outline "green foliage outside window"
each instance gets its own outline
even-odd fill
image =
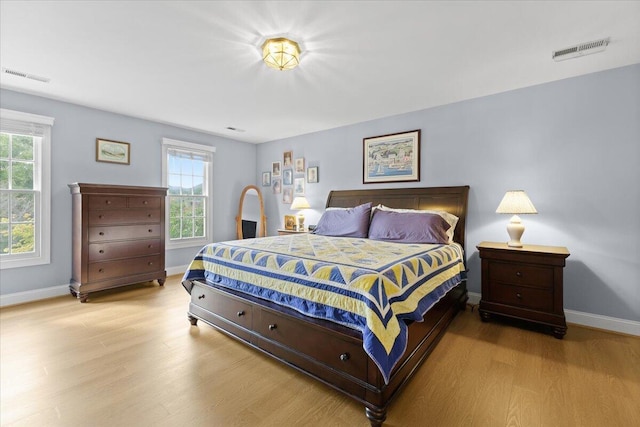
[[[34,174],[35,167],[34,154],[34,138],[30,136],[4,133],[0,133],[0,254],[30,253],[35,251],[35,203]]]
[[[201,238],[205,237],[206,220],[204,178],[206,174],[206,164],[202,156],[190,152],[176,151],[169,151],[168,161],[169,227],[169,239],[180,239]]]

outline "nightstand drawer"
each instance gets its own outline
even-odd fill
[[[491,300],[497,303],[499,303],[527,308],[535,310],[550,311],[553,309],[553,294],[550,290],[534,289],[535,288],[507,285],[493,283],[490,288]]]
[[[549,289],[553,287],[554,279],[553,269],[546,267],[539,267],[530,265],[496,262],[489,262],[489,279],[491,283],[512,284],[510,285],[527,286]]]

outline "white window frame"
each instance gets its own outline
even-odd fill
[[[212,187],[213,165],[213,154],[216,150],[215,147],[166,138],[162,138],[162,183],[163,187],[168,187],[168,151],[171,149],[178,149],[188,151],[192,151],[201,154],[206,152],[208,159],[204,180],[206,188],[206,211],[205,215],[206,221],[204,238],[185,238],[172,241],[170,238],[170,204],[167,198],[165,229],[165,248],[169,250],[173,249],[193,247],[201,247],[213,241],[213,223],[212,219],[213,205]]]
[[[51,130],[55,118],[5,109],[0,109],[0,127],[4,132],[20,133],[12,129],[10,125],[6,127],[4,120],[21,122],[24,127],[40,127],[42,134],[40,142],[34,148],[35,169],[34,174],[34,190],[36,194],[35,203],[35,247],[33,253],[25,254],[8,254],[0,255],[0,270],[14,268],[33,266],[37,265],[50,264],[51,224]]]

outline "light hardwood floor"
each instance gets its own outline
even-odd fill
[[[1,426],[364,426],[368,425],[362,405],[299,373],[223,335],[204,323],[192,328],[186,317],[189,297],[179,283],[180,276],[172,276],[162,288],[150,283],[94,294],[89,303],[81,304],[70,296],[0,309]],[[386,426],[633,426],[640,420],[640,338],[611,334],[570,325],[565,340],[502,323],[481,323],[477,311],[468,310],[457,317],[431,356],[389,409]]]

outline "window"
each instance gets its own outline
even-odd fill
[[[163,185],[168,187],[167,231],[166,236],[168,237],[166,245],[168,249],[183,247],[202,246],[211,241],[211,215],[212,207],[210,189],[210,181],[212,174],[212,156],[215,151],[214,147],[163,138]]]
[[[46,264],[50,263],[50,212],[51,206],[50,183],[51,179],[50,166],[50,137],[53,118],[3,109],[0,109],[0,269]]]

